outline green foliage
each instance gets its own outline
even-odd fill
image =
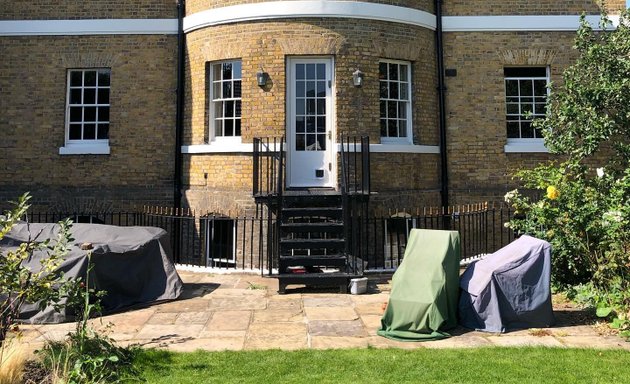
[[[77,319],[75,332],[70,333],[64,342],[48,342],[40,353],[44,365],[51,371],[58,380],[65,384],[116,383],[128,380],[134,380],[138,378],[138,374],[133,364],[138,349],[134,347],[123,348],[117,345],[114,340],[105,335],[94,330],[88,323],[93,314],[101,312],[100,298],[105,295],[105,291],[97,291],[90,287],[89,275],[93,267],[91,261],[91,252],[88,250],[88,269],[84,283],[79,279],[75,280],[77,294],[69,297],[67,304],[77,310]],[[91,244],[86,245],[91,249]]]
[[[630,32],[630,21],[625,11],[616,30],[607,29],[609,22],[606,16],[602,17],[603,32],[596,32],[585,22],[584,17],[575,42],[579,57],[574,65],[564,71],[562,87],[551,86],[546,118],[533,123],[544,131],[546,147],[565,158],[563,162],[546,164],[531,170],[521,170],[515,176],[522,181],[524,187],[540,191],[544,196],[539,199],[531,199],[516,191],[506,194],[506,200],[521,214],[509,224],[514,230],[548,240],[553,246],[553,265],[552,276],[555,284],[563,288],[592,281],[591,303],[602,317],[611,318],[615,326],[627,330],[630,311]]]
[[[39,239],[37,235],[28,241],[18,245],[4,254],[0,253],[0,345],[5,338],[8,331],[14,324],[24,303],[36,303],[42,309],[51,304],[58,303],[70,293],[71,287],[71,282],[55,272],[61,261],[68,251],[68,245],[71,240],[70,233],[71,222],[67,220],[59,223],[59,231],[56,239]],[[25,214],[29,207],[28,202],[30,197],[27,193],[20,197],[13,210],[6,212],[4,216],[0,216],[0,239],[4,238]],[[41,260],[41,267],[32,269],[24,265],[31,260],[34,254],[45,255]]]

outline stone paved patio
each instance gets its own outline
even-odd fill
[[[365,348],[369,346],[380,348],[437,348],[528,345],[562,347],[620,348],[630,350],[630,344],[615,336],[600,335],[593,325],[594,320],[581,311],[566,306],[555,308],[558,323],[554,328],[525,330],[503,334],[483,333],[460,328],[451,331],[453,337],[444,340],[424,342],[397,342],[376,335],[388,296],[389,284],[371,282],[369,295],[351,295],[299,289],[285,295],[277,295],[278,284],[276,279],[244,274],[218,275],[180,271],[180,275],[185,283],[184,293],[179,300],[108,316],[92,321],[96,328],[107,329],[111,337],[123,344],[139,344],[143,346],[166,348],[176,351],[208,350],[297,349]],[[63,338],[73,328],[74,324],[23,326],[24,340],[36,349],[46,340]]]

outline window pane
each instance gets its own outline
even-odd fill
[[[381,119],[380,122],[380,129],[381,133],[380,133],[382,137],[386,137],[387,135],[387,120],[383,119]]]
[[[85,71],[84,82],[84,86],[95,86],[96,84],[96,71]]]
[[[94,88],[87,88],[85,89],[84,90],[84,98],[83,103],[86,104],[95,104],[96,102],[96,89]]]
[[[326,148],[326,135],[324,134],[318,134],[317,137],[318,145],[318,149],[321,150],[325,150]]]
[[[399,120],[399,137],[407,137],[406,128],[407,121],[405,120]]]
[[[388,118],[392,119],[397,117],[397,109],[398,103],[395,101],[388,101]]]
[[[82,80],[83,72],[81,71],[72,71],[70,74],[70,85],[74,87],[75,86],[82,86]]]
[[[240,80],[238,81],[234,81],[233,84],[233,97],[236,98],[241,98],[241,82]]]
[[[384,81],[381,81],[380,84],[380,98],[384,99],[388,98],[388,83]]]
[[[84,132],[83,139],[86,140],[92,140],[96,139],[96,125],[94,124],[84,124],[84,129],[83,134]]]
[[[387,102],[383,100],[381,100],[380,103],[380,117],[382,118],[386,118],[387,116]]]
[[[407,116],[407,107],[406,103],[400,102],[398,105],[398,117],[402,119],[405,119]]]
[[[401,83],[400,86],[400,99],[404,100],[408,100],[409,98],[408,91],[408,87],[406,83]]]
[[[396,64],[390,63],[389,66],[389,80],[397,80],[399,79],[398,74],[398,65]]]
[[[224,117],[234,117],[234,111],[235,113],[234,105],[234,101],[225,101],[225,112]]]
[[[232,63],[232,71],[233,71],[232,75],[233,79],[241,79],[242,77],[242,65],[240,61],[236,61]]]
[[[315,97],[315,89],[316,85],[315,81],[307,81],[306,84],[306,96],[309,97]]]
[[[305,131],[305,119],[303,116],[300,116],[296,117],[296,132],[300,133],[304,133]]]
[[[105,88],[106,89],[99,89],[98,92],[98,96],[97,103],[100,104],[109,104],[109,89]]]
[[[242,102],[240,100],[236,100],[238,101],[235,101],[235,117],[241,117],[242,109],[241,111],[241,106]]]
[[[222,79],[226,80],[227,79],[231,79],[232,77],[232,63],[223,63],[222,68]]]
[[[218,81],[222,79],[222,77],[221,64],[216,64],[211,67],[213,67],[212,80],[214,81]]]
[[[533,91],[532,80],[519,80],[520,91],[520,95],[523,96],[533,96]]]
[[[109,107],[98,107],[98,121],[101,122],[108,122],[109,120]]]
[[[321,133],[326,131],[326,128],[325,117],[321,116],[323,117],[317,117],[316,120],[317,124],[317,128],[316,131]]]
[[[105,70],[102,70],[98,72],[98,86],[101,87],[106,87],[110,86],[110,72]]]
[[[398,83],[396,82],[390,82],[389,85],[389,98],[394,99],[399,99],[398,87]]]
[[[325,70],[325,64],[317,64],[317,79],[326,79]]]
[[[97,139],[108,139],[109,124],[98,124],[98,132]]]
[[[507,103],[506,106],[506,113],[509,114],[519,114],[519,107],[518,103]]]
[[[406,65],[401,64],[400,66],[399,64],[400,70],[400,80],[403,81],[407,82],[408,80],[408,66]]]
[[[296,102],[296,114],[299,115],[304,115],[305,113],[305,99],[297,99]]]
[[[396,120],[389,120],[388,123],[388,135],[386,136],[393,137],[398,137],[397,122]]]
[[[220,101],[212,103],[214,104],[214,118],[218,119],[223,117],[223,102]]]
[[[307,115],[311,115],[315,114],[315,100],[313,99],[306,99],[306,113]]]
[[[325,115],[326,113],[326,99],[317,99],[317,115]]]
[[[536,103],[535,106],[535,114],[538,115],[545,115],[546,111],[546,103]]]
[[[70,124],[69,127],[69,139],[72,140],[80,140],[81,138],[81,124]]]
[[[222,98],[232,98],[232,86],[231,82],[224,82],[222,86]]]
[[[524,103],[522,104],[521,105],[521,113],[523,116],[527,116],[528,114],[533,113],[533,105],[529,103]]]
[[[505,67],[504,70],[504,77],[547,77],[546,71],[546,67]]]
[[[82,112],[83,107],[71,107],[70,110],[70,122],[81,122],[83,121]]]
[[[237,136],[241,136],[241,121],[240,119],[236,119],[234,122],[235,126],[235,130],[234,135]]]
[[[306,120],[306,132],[309,133],[314,133],[315,131],[315,117],[307,117]]]
[[[317,97],[326,97],[326,82],[324,81],[318,81],[317,84]]]
[[[69,103],[72,104],[81,104],[82,100],[81,99],[81,93],[82,95],[81,89],[71,89],[70,92],[70,99]]]
[[[520,136],[519,127],[519,123],[517,122],[507,122],[507,137],[510,138],[519,138]]]
[[[535,137],[538,138],[543,138],[542,131],[540,128],[535,128],[534,131]]]
[[[230,119],[226,119],[225,121],[224,119],[224,135],[229,137],[234,135],[234,120]]]
[[[215,119],[215,136],[223,136],[223,120],[219,119]]]
[[[305,77],[305,68],[304,64],[296,64],[296,79],[304,79]]]
[[[305,137],[303,134],[300,134],[296,135],[296,150],[301,150],[301,151],[305,150]]]
[[[506,80],[506,96],[518,96],[518,81],[516,80]]]
[[[531,122],[521,122],[521,138],[534,138],[534,130],[532,126],[531,127]]]
[[[315,64],[306,64],[306,79],[315,79]]]
[[[379,78],[380,80],[384,80],[387,79],[387,64],[382,62],[380,63],[379,64]]]
[[[536,96],[547,96],[546,80],[534,80],[534,92]]]
[[[296,97],[305,97],[305,82],[303,81],[296,81]]]
[[[83,121],[86,122],[92,122],[96,121],[96,107],[85,107],[84,110],[84,117]]]

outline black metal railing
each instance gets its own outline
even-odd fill
[[[230,217],[215,215],[199,215],[189,210],[153,207],[146,207],[139,212],[85,213],[29,213],[26,218],[30,222],[55,222],[68,218],[76,222],[106,224],[124,226],[153,226],[165,229],[173,246],[173,255],[175,263],[216,268],[242,270],[258,270],[262,273],[271,273],[273,268],[277,268],[276,247],[278,236],[276,213],[260,213],[255,216]],[[503,205],[497,207],[481,204],[451,207],[447,209],[437,208],[418,209],[414,212],[399,212],[383,214],[368,214],[365,203],[359,199],[349,199],[349,220],[346,224],[351,267],[355,272],[370,271],[395,270],[403,260],[410,229],[415,228],[456,230],[460,233],[462,258],[468,258],[494,252],[514,240],[515,234],[503,225],[513,217],[513,211]],[[180,242],[173,241],[177,235]]]
[[[280,138],[273,137],[259,138],[253,138],[253,197],[264,196],[281,196],[284,189],[285,167],[284,140],[284,136]]]
[[[360,194],[369,195],[371,186],[370,173],[370,160],[369,137],[363,136],[359,138],[355,137],[341,137],[341,187],[342,193],[355,194]]]

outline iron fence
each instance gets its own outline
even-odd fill
[[[140,212],[92,213],[29,213],[26,219],[31,222],[55,222],[68,218],[80,223],[93,223],[126,226],[155,226],[166,230],[173,248],[173,255],[175,263],[215,268],[244,270],[250,269],[268,272],[277,266],[276,248],[274,244],[277,238],[276,227],[276,218],[271,212],[260,212],[255,216],[230,217],[215,215],[201,215],[189,210],[176,210],[168,208],[146,207]],[[363,262],[363,271],[394,271],[403,259],[410,231],[414,228],[452,230],[460,232],[462,258],[470,258],[495,251],[513,240],[515,234],[503,225],[512,218],[512,211],[506,206],[490,206],[486,204],[452,207],[448,209],[426,208],[413,213],[403,212],[376,215],[370,214],[359,205],[353,209],[349,223],[349,253]]]

